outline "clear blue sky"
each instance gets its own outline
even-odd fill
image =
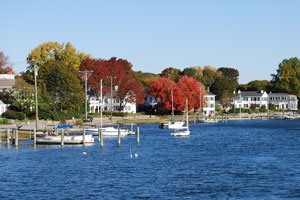
[[[240,73],[239,83],[246,83],[252,80],[271,80],[270,74],[275,73],[279,63],[285,58],[300,57],[300,1],[294,0],[221,0],[217,1],[211,0],[202,1],[198,0],[118,0],[98,0],[93,1],[87,0],[35,0],[1,0],[1,13],[0,50],[10,58],[15,72],[26,71],[26,56],[38,45],[48,41],[69,42],[78,50],[90,54],[94,57],[108,59],[112,57],[124,58],[131,62],[134,70],[141,70],[145,72],[160,73],[165,67],[175,67],[181,69],[192,66],[199,66],[210,65],[216,68],[223,67],[230,67],[238,69]]]

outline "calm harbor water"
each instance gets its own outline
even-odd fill
[[[0,147],[0,199],[300,199],[300,120],[248,120],[246,121],[228,121],[228,123],[208,124],[190,124],[191,136],[184,138],[175,138],[170,135],[171,130],[158,129],[158,124],[148,124],[140,125],[140,144],[136,145],[136,136],[129,136],[121,139],[121,146],[117,147],[117,138],[105,138],[103,150],[97,143],[91,146],[67,146],[63,148],[56,146],[39,145],[35,148],[30,144],[22,142],[17,150],[13,145],[7,146],[3,143]],[[132,154],[137,153],[139,157],[130,159],[130,146]]]

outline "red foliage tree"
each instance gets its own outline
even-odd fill
[[[184,99],[181,91],[173,81],[169,79],[164,77],[161,77],[156,80],[155,80],[150,84],[149,91],[150,89],[152,95],[156,97],[155,98],[159,99],[159,101],[156,108],[162,111],[171,111],[172,107],[172,98],[171,94],[173,89],[173,100],[174,110],[176,111],[180,111],[182,110],[184,106],[182,102]]]
[[[201,99],[201,107],[203,108],[204,103],[203,100],[203,95],[205,95],[205,89],[202,83],[199,82],[192,77],[184,76],[182,76],[177,85],[181,90],[185,98],[187,98],[189,103],[188,107],[189,111],[193,109],[198,110],[200,106],[200,97]],[[200,95],[200,87],[201,89],[201,98]]]
[[[144,102],[145,93],[142,86],[134,77],[127,75],[122,80],[122,81],[119,86],[117,91],[117,95],[120,99],[120,111],[123,110],[127,103],[136,103],[137,106],[143,104]]]
[[[0,74],[14,74],[14,73],[11,67],[9,66],[7,65],[9,65],[8,58],[9,57],[5,56],[3,52],[0,52]]]

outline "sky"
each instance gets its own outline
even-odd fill
[[[0,17],[1,21],[0,36],[0,50],[8,57],[16,74],[27,69],[26,59],[29,53],[39,45],[48,41],[69,42],[79,51],[90,54],[95,58],[107,59],[114,57],[126,59],[133,64],[133,70],[140,70],[144,72],[159,73],[167,67],[174,67],[182,70],[187,67],[209,65],[216,68],[225,67],[236,68],[239,72],[239,83],[245,84],[253,80],[271,80],[271,74],[275,74],[279,64],[284,59],[295,57],[300,57],[300,1],[293,0],[156,0],[60,0],[0,0]]]

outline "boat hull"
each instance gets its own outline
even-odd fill
[[[36,144],[61,144],[61,137],[60,135],[54,136],[46,136],[37,138],[36,142],[38,143]],[[83,135],[65,135],[64,138],[64,144],[83,144]],[[85,143],[94,143],[94,138],[91,136],[93,135],[85,135]]]
[[[113,127],[109,127],[105,128],[102,128],[102,132],[103,136],[114,137],[114,136],[118,136],[118,129],[117,129]],[[86,129],[86,132],[92,134],[94,136],[98,136],[98,128],[93,128],[91,129]],[[120,135],[123,137],[128,135],[128,130],[126,129],[120,129]]]

